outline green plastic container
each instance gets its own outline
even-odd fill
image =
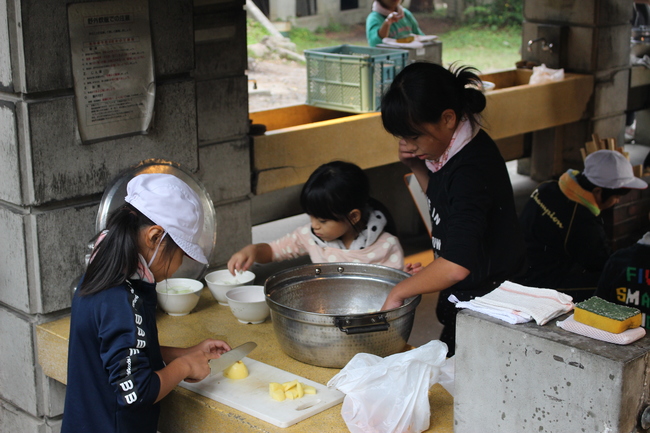
[[[408,50],[390,49],[345,45],[307,50],[303,51],[307,62],[307,104],[320,107],[342,111],[359,113],[379,111],[382,96],[398,73],[406,66],[408,58]]]

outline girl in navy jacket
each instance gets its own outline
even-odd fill
[[[71,316],[67,387],[62,429],[62,433],[81,432],[87,433],[118,432],[156,433],[159,413],[158,402],[181,381],[198,382],[210,373],[208,361],[231,349],[225,341],[209,339],[189,348],[160,347],[155,318],[157,300],[155,283],[170,277],[180,266],[185,255],[202,263],[208,262],[198,243],[203,225],[202,206],[196,194],[189,186],[173,175],[163,174],[141,174],[128,182],[126,204],[111,215],[106,230],[98,236],[88,268],[74,295]]]

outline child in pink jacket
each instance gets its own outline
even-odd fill
[[[346,262],[377,264],[411,272],[420,264],[404,266],[404,256],[402,248],[397,237],[385,230],[389,223],[387,219],[388,215],[380,210],[384,206],[369,197],[369,182],[363,170],[354,164],[341,161],[334,161],[321,166],[314,171],[302,189],[300,200],[303,208],[310,218],[310,223],[270,243],[261,243],[248,245],[232,256],[228,263],[228,268],[231,273],[248,270],[255,262],[262,263],[276,262],[308,255],[313,263]]]

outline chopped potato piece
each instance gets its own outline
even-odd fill
[[[273,382],[269,384],[269,391],[270,395],[273,399],[278,401],[282,401],[286,399],[286,397],[285,393],[281,384]]]
[[[284,391],[286,391],[294,387],[295,387],[298,382],[298,381],[296,378],[295,380],[288,382],[282,383]]]
[[[292,381],[281,383],[271,382],[269,385],[269,392],[271,397],[276,400],[281,401],[287,399],[292,400],[301,398],[306,394],[316,394],[317,392],[315,387],[303,384],[296,379]]]
[[[295,392],[297,394],[297,398],[301,398],[304,396],[304,392],[302,384],[299,382],[297,382],[294,393]]]

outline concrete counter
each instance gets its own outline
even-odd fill
[[[320,383],[325,384],[340,370],[308,365],[295,360],[284,353],[278,345],[270,319],[259,325],[245,325],[238,322],[231,313],[228,307],[219,305],[205,288],[196,309],[188,316],[174,317],[159,312],[157,318],[161,345],[187,347],[198,343],[206,338],[224,339],[233,347],[248,341],[254,341],[259,345],[248,357]],[[176,387],[162,402],[162,410],[159,428],[160,433],[213,432],[312,432],[344,432],[348,430],[340,414],[341,405],[337,405],[323,412],[287,428],[280,428],[222,404],[180,387]],[[47,376],[65,384],[70,318],[66,317],[58,320],[37,326],[37,339],[39,363]],[[437,433],[453,433],[453,397],[437,383],[429,392],[431,408],[431,423],[428,432]]]

